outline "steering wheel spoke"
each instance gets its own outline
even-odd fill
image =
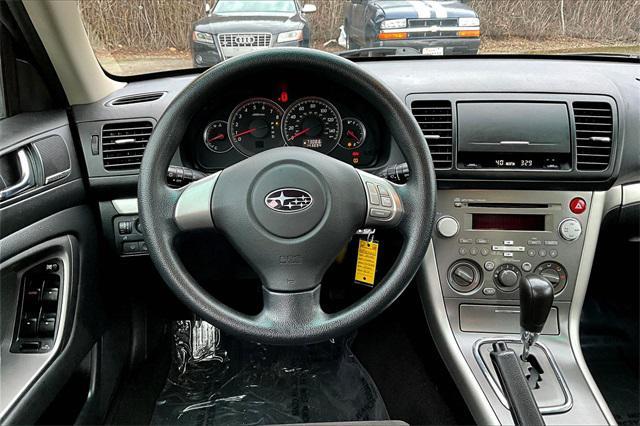
[[[399,186],[387,180],[364,171],[358,170],[359,175],[366,193],[367,204],[366,208],[365,227],[395,227],[400,224],[404,216],[404,204],[400,195]]]
[[[180,193],[175,203],[174,214],[174,220],[176,224],[181,231],[186,231],[200,229],[214,228],[212,208],[213,191],[216,183],[221,172],[217,172],[204,178],[194,182],[181,189]]]
[[[288,329],[292,336],[303,335],[306,329],[310,326],[326,321],[329,316],[320,308],[320,284],[314,288],[306,291],[298,292],[282,292],[272,291],[263,286],[263,308],[257,318],[263,328],[268,329],[277,329],[281,330]]]

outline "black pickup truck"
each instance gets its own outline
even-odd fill
[[[471,55],[477,53],[480,45],[480,24],[478,16],[464,1],[392,0],[350,0],[345,7],[345,18],[344,27],[347,49],[353,49],[369,47],[407,47],[414,48],[424,54],[435,55]]]

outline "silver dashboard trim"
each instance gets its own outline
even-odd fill
[[[640,183],[633,183],[635,184],[622,185],[622,205],[624,206],[637,203],[640,203]]]
[[[572,350],[578,366],[586,381],[603,414],[611,425],[617,424],[614,417],[590,372],[585,360],[581,349],[579,331],[581,313],[590,277],[604,211],[605,200],[607,196],[606,192],[594,192],[591,201],[591,207],[585,230],[584,243],[569,314],[569,337]]]
[[[126,199],[118,199],[112,200],[112,204],[117,213],[122,215],[129,214],[138,214],[138,202],[137,198],[128,198]]]
[[[563,413],[569,411],[573,406],[573,398],[566,381],[560,372],[556,361],[549,349],[539,341],[534,344],[539,347],[546,355],[563,392],[566,401],[563,405],[548,407],[539,407],[540,413],[545,415],[548,414]],[[487,367],[480,353],[480,346],[484,344],[495,342],[520,343],[520,340],[495,337],[496,338],[487,338],[476,341],[473,346],[473,354],[489,384],[496,394],[502,404],[509,409],[509,404],[504,394]]]
[[[431,242],[417,276],[419,282],[418,287],[420,292],[424,310],[432,336],[436,342],[436,346],[475,420],[479,424],[499,425],[500,421],[471,369],[458,346],[449,322],[440,285],[438,269],[433,246],[433,242]]]

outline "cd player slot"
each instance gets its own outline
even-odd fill
[[[486,203],[474,202],[470,202],[466,204],[468,207],[489,208],[497,208],[520,209],[546,209],[550,207],[550,204],[519,203]]]

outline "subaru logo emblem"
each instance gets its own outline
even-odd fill
[[[293,188],[282,188],[270,192],[265,198],[265,203],[268,208],[280,213],[289,213],[298,212],[308,208],[312,205],[313,200],[310,194],[304,190]]]
[[[250,35],[241,35],[235,37],[235,43],[241,45],[252,45],[255,41],[255,37]]]

